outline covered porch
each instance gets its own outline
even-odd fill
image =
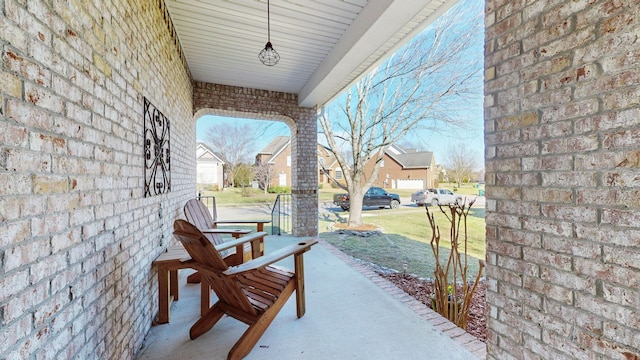
[[[266,0],[168,0],[42,1],[4,0],[0,2],[0,44],[2,51],[0,90],[0,359],[132,359],[162,342],[140,351],[149,332],[162,338],[151,325],[157,313],[158,288],[153,260],[173,243],[172,221],[183,216],[183,204],[196,194],[195,123],[200,113],[286,121],[293,131],[294,234],[317,235],[316,111],[454,4],[456,0],[273,0],[272,41],[282,60],[277,66],[266,67],[256,57],[266,42]],[[637,2],[600,0],[517,1],[487,0],[485,8],[485,126],[488,359],[608,358],[633,359],[640,357],[640,268],[640,197],[639,94],[640,26]],[[360,275],[347,269],[341,273],[357,279],[351,286],[355,309],[345,314],[358,317],[353,329],[371,319],[371,308],[385,317],[393,314],[410,320],[389,322],[398,333],[406,321],[418,331],[395,340],[400,344],[424,349],[423,335],[452,344]],[[297,327],[308,326],[310,336],[324,334],[308,351],[317,351],[324,338],[346,346],[325,323],[315,323],[316,312],[331,304],[332,287],[312,289],[334,274],[325,270],[343,266],[319,256],[318,262],[309,261],[309,314],[299,321],[292,321],[284,310],[278,320],[295,336]],[[166,148],[150,150],[156,140],[145,137],[148,103],[165,116]],[[147,178],[145,163],[152,154],[166,156],[166,177],[157,183]],[[389,330],[381,330],[370,344],[381,353],[410,350],[386,341]],[[273,329],[253,355],[267,357],[281,332]],[[355,343],[341,349],[355,357],[360,350]],[[193,307],[184,302],[186,323],[191,323]],[[317,245],[309,259],[326,251]],[[149,187],[163,190],[149,197]],[[298,355],[301,349],[278,349]],[[200,346],[186,341],[175,346]],[[387,304],[368,304],[374,298]]]
[[[352,259],[325,242],[321,241],[304,256],[307,313],[301,318],[296,318],[295,298],[289,300],[246,359],[450,359],[455,360],[482,359],[486,358],[486,345],[411,297],[361,263]],[[172,304],[170,322],[152,327],[137,357],[138,360],[167,360],[171,359],[196,360],[205,357],[209,359],[226,359],[228,352],[246,328],[245,324],[226,316],[206,334],[194,340],[189,339],[189,328],[199,317],[199,284],[187,284],[186,277],[192,270],[180,270],[180,300]],[[300,241],[294,237],[268,236],[265,240],[266,252]],[[285,267],[292,268],[293,260],[280,262]]]

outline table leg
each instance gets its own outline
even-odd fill
[[[178,301],[179,299],[179,289],[178,274],[178,270],[173,270],[169,271],[170,280],[169,281],[170,295],[173,296],[173,301]]]
[[[158,323],[169,323],[169,308],[170,304],[169,283],[169,271],[165,268],[158,266],[158,290],[159,302]]]

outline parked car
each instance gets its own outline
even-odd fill
[[[423,189],[425,190],[420,190],[411,194],[411,202],[416,203],[417,206],[423,206],[426,204],[428,195],[430,192],[435,193],[436,189]]]
[[[423,206],[429,204],[433,206],[453,204],[457,201],[462,204],[463,198],[461,195],[453,193],[453,192],[447,189],[436,188],[429,188],[413,193],[411,196],[411,201],[415,203],[418,206]]]
[[[381,208],[390,207],[388,208],[394,209],[398,208],[400,204],[400,198],[398,194],[389,193],[384,189],[377,187],[371,187],[365,194],[363,198],[363,207],[370,206],[375,206]],[[349,194],[341,193],[343,194],[334,194],[333,199],[333,203],[346,211],[349,210]]]

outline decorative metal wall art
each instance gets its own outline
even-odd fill
[[[165,116],[144,96],[144,146],[145,178],[145,197],[166,193],[171,190],[170,152],[170,120]]]

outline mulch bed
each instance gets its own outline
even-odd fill
[[[431,308],[431,302],[430,295],[432,291],[433,283],[431,280],[423,280],[413,276],[399,273],[394,273],[378,272],[379,275],[388,280],[416,299]],[[467,327],[466,331],[480,340],[486,343],[486,327],[485,306],[486,284],[483,280],[478,285],[473,297],[469,317],[467,321]]]

